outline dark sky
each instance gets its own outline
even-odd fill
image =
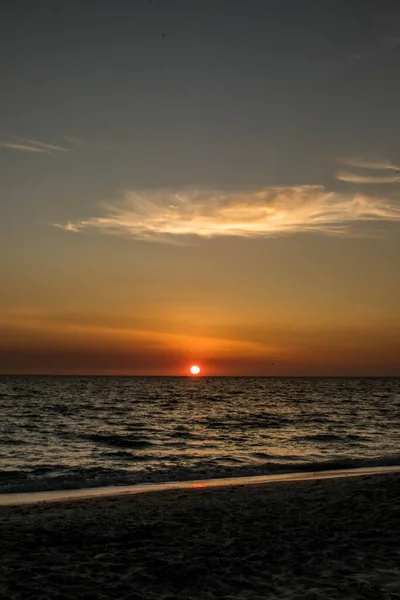
[[[400,336],[398,259],[399,253],[400,74],[400,5],[399,1],[311,0],[222,0],[38,1],[2,1],[0,11],[0,166],[0,275],[5,287],[0,297],[2,339],[0,351],[5,371],[86,371],[115,371],[165,373],[185,372],[188,361],[203,362],[209,373],[268,373],[273,361],[282,366],[282,373],[399,373]]]

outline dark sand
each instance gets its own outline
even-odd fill
[[[375,600],[400,598],[400,475],[375,475],[352,478],[280,483],[211,489],[201,488],[95,499],[0,508],[0,599],[106,599],[144,600],[181,598],[228,599],[286,599],[317,600],[326,598]]]

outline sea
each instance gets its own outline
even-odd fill
[[[400,465],[400,378],[163,377],[0,376],[0,494],[128,485],[321,470],[396,465]]]

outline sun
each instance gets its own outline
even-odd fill
[[[197,365],[193,365],[192,367],[191,365],[190,371],[192,375],[198,375],[200,373],[200,369]]]

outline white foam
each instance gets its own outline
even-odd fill
[[[177,481],[160,483],[142,484],[127,486],[114,486],[83,489],[48,491],[25,493],[12,493],[0,495],[0,505],[6,506],[37,503],[42,502],[57,502],[69,500],[87,499],[111,496],[129,495],[180,489],[187,490],[193,490],[201,488],[213,488],[243,485],[264,484],[279,482],[289,482],[361,476],[400,473],[400,465],[393,466],[383,466],[321,471],[293,473],[213,479],[192,481]]]

